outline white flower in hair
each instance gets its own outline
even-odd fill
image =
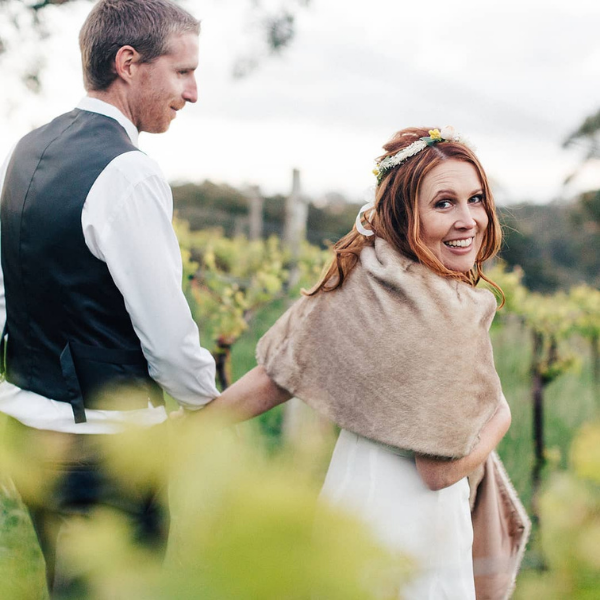
[[[389,156],[383,159],[378,165],[379,171],[386,171],[400,164],[406,159],[415,155],[426,147],[427,143],[421,139],[419,139],[400,151],[394,155]]]
[[[454,127],[452,126],[446,126],[440,131],[441,136],[444,140],[451,141],[458,141],[457,136],[457,134]]]

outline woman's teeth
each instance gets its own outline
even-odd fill
[[[473,240],[473,238],[467,238],[469,239],[455,240],[444,242],[445,245],[452,247],[468,247],[472,244]]]

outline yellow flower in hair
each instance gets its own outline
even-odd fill
[[[379,170],[376,166],[372,171],[372,172],[375,176],[379,176]]]
[[[442,139],[441,133],[440,132],[438,128],[431,130],[428,132],[431,139],[431,140],[436,141],[441,141]]]

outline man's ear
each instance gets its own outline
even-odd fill
[[[138,64],[140,63],[141,56],[132,46],[126,45],[119,49],[115,57],[115,70],[118,77],[126,81],[130,81],[134,75]]]

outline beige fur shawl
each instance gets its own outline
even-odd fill
[[[468,454],[477,441],[480,430],[495,412],[502,395],[500,383],[495,369],[488,331],[496,309],[496,301],[491,293],[435,274],[428,268],[401,255],[382,239],[376,238],[374,246],[363,248],[358,264],[339,290],[301,298],[276,323],[258,343],[257,360],[277,384],[304,401],[341,427],[380,442],[424,454],[455,458]]]

